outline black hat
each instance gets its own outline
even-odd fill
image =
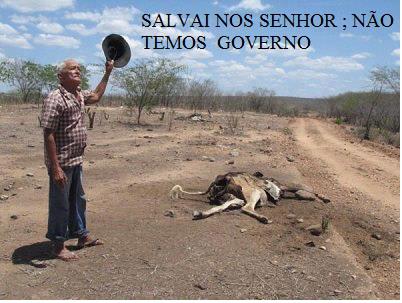
[[[129,46],[125,39],[121,36],[117,34],[110,34],[103,40],[102,44],[102,48],[104,53],[107,60],[114,60],[114,67],[118,68],[123,67],[130,61],[131,55],[131,51]]]

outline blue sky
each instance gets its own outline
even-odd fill
[[[399,68],[400,46],[400,14],[399,1],[394,0],[384,1],[350,1],[340,0],[334,1],[314,0],[310,1],[248,0],[165,1],[130,1],[116,0],[112,1],[44,0],[0,0],[0,55],[2,59],[13,58],[33,60],[43,64],[55,64],[67,58],[75,58],[87,65],[104,62],[104,57],[100,46],[104,37],[111,33],[118,33],[127,38],[132,50],[132,64],[135,59],[164,56],[177,60],[188,65],[191,77],[200,79],[209,78],[215,81],[224,92],[230,94],[239,91],[249,91],[256,87],[261,87],[274,90],[279,96],[324,97],[347,91],[357,91],[369,88],[368,76],[371,70],[377,66],[385,65]],[[251,28],[191,28],[187,27],[165,28],[145,28],[141,26],[142,17],[144,13],[155,14],[191,14],[190,18],[197,14],[252,14],[255,25]],[[223,35],[232,36],[259,35],[288,35],[309,36],[312,44],[308,50],[252,50],[246,47],[241,50],[222,50],[217,47],[217,39]],[[263,28],[258,27],[259,15],[266,13],[307,13],[334,14],[338,28]],[[206,36],[206,49],[180,50],[144,50],[144,43],[140,37],[145,34],[153,35],[157,34],[175,37],[179,34],[195,36],[201,35]],[[394,17],[394,25],[388,28],[352,28],[352,13],[365,13],[370,15],[370,11],[376,11],[377,17],[387,13]],[[91,83],[95,84],[100,76],[92,77]],[[347,30],[341,30],[344,23],[348,25]],[[3,84],[0,90],[8,90]]]

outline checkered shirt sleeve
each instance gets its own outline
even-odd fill
[[[56,131],[58,127],[60,119],[60,117],[62,114],[63,110],[61,102],[62,102],[60,95],[54,92],[52,92],[44,101],[43,103],[41,115],[41,127]]]

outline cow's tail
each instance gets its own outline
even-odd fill
[[[211,184],[208,189],[206,191],[202,192],[192,192],[184,191],[182,187],[179,185],[175,185],[171,190],[169,194],[169,195],[171,199],[175,199],[179,198],[181,193],[183,193],[189,195],[204,195],[208,194],[212,186]]]

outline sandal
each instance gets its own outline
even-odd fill
[[[77,247],[79,249],[81,249],[85,247],[90,247],[99,245],[103,245],[105,243],[99,239],[92,240],[92,239],[85,237],[86,238],[81,238],[85,241],[82,243],[81,239],[78,240]]]

